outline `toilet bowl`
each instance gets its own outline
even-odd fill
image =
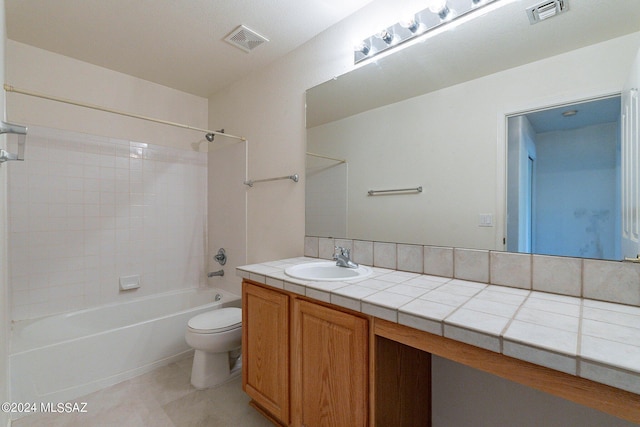
[[[185,335],[185,339],[188,345],[195,349],[191,378],[191,383],[195,388],[202,389],[211,387],[225,382],[237,376],[240,372],[241,365],[239,357],[240,353],[242,329],[241,325],[242,317],[242,309],[229,307],[214,310],[195,316],[189,320]]]

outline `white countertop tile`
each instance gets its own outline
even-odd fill
[[[406,285],[407,284],[398,284],[386,289],[386,291],[416,298],[423,295],[429,291],[429,289]]]
[[[478,293],[488,285],[478,284],[482,286],[470,286],[470,282],[466,282],[459,280],[453,280],[446,283],[439,287],[438,290],[449,293],[471,297]]]
[[[590,319],[617,325],[625,326],[635,328],[640,330],[640,315],[635,314],[631,311],[625,309],[630,307],[623,306],[622,310],[616,310],[604,309],[587,306],[586,300],[582,315],[586,319]],[[637,312],[640,314],[640,310]]]
[[[573,316],[569,316],[530,308],[522,307],[518,312],[515,317],[516,320],[529,323],[555,328],[574,333],[578,333],[580,322],[580,318]]]
[[[399,312],[407,313],[413,315],[433,320],[441,321],[456,309],[454,306],[442,304],[418,298],[413,300],[399,308]]]
[[[631,370],[637,373],[640,372],[640,346],[636,346],[598,338],[587,335],[582,335],[580,356],[588,360],[602,363],[625,369]]]
[[[579,317],[580,315],[580,305],[572,304],[539,298],[535,298],[530,295],[523,304],[523,307],[559,314],[570,316]]]
[[[361,299],[366,297],[377,292],[377,290],[370,288],[365,287],[358,285],[349,285],[342,287],[338,288],[332,291],[333,294],[335,294],[347,297]]]
[[[510,318],[468,309],[462,308],[457,310],[446,318],[444,319],[445,324],[451,324],[471,330],[499,336],[509,321]]]
[[[318,258],[297,257],[238,267],[236,271],[239,276],[253,279],[277,288],[281,288],[340,306],[497,352],[561,371],[577,375],[640,394],[640,307],[592,300],[442,277],[411,273],[376,267],[368,278],[341,282],[313,282],[294,279],[284,273],[284,268],[301,263],[318,262]]]
[[[512,340],[518,342],[535,346],[543,349],[562,353],[571,356],[577,356],[578,334],[576,333],[567,331],[556,328],[514,320],[506,331],[503,336],[505,340]]]
[[[366,302],[377,305],[383,307],[397,309],[402,306],[414,299],[414,297],[403,295],[398,294],[385,290],[386,291],[381,291],[362,298],[362,302]]]
[[[464,304],[462,308],[489,314],[510,318],[516,313],[518,306],[516,305],[506,304],[490,300],[481,299],[479,296],[477,298],[473,298]]]
[[[609,323],[588,319],[583,319],[581,331],[583,335],[587,335],[640,347],[640,329]]]
[[[471,298],[470,296],[460,295],[442,291],[438,288],[428,292],[420,297],[418,298],[432,301],[438,303],[449,305],[457,307],[463,304]]]
[[[403,284],[430,290],[437,288],[441,286],[448,281],[438,281],[432,280],[423,276],[418,276],[418,277],[410,279],[402,283]]]
[[[391,287],[395,285],[394,284],[393,282],[384,281],[377,279],[379,278],[376,278],[372,279],[366,279],[357,283],[359,284],[357,285],[361,286],[376,290],[383,290]]]

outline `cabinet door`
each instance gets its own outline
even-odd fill
[[[294,426],[315,427],[366,427],[368,416],[368,321],[360,317],[296,298],[293,302],[293,339],[291,343],[292,359],[292,420]]]
[[[289,424],[289,296],[274,290],[264,288],[244,281],[243,286],[243,308],[242,363],[243,389],[256,403],[284,424]]]

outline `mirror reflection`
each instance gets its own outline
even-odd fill
[[[621,209],[620,96],[557,107],[515,116],[508,118],[507,191],[507,251],[603,259],[621,259]]]
[[[605,208],[594,205],[574,206],[571,214],[581,224],[569,226],[546,211],[556,212],[558,196],[534,196],[531,200],[528,241],[508,226],[519,214],[508,212],[508,188],[512,187],[507,166],[510,119],[539,110],[595,99],[618,102],[640,44],[640,2],[612,2],[604,16],[596,2],[571,2],[569,12],[532,26],[523,11],[535,1],[512,2],[487,15],[359,68],[307,91],[307,235],[487,249],[620,259],[620,205],[620,190],[601,190],[615,206]],[[532,176],[553,182],[553,168],[572,168],[554,163],[554,156],[573,156],[571,152],[558,153],[538,147],[538,163],[532,166]],[[570,253],[548,247],[546,242],[562,240],[562,233],[573,234],[572,227],[581,227],[587,239],[598,229],[598,238],[573,243]],[[621,161],[608,151],[607,180],[618,179]],[[423,191],[393,192],[370,196],[368,191],[423,187]],[[619,106],[618,117],[603,127],[620,130]],[[553,134],[564,130],[538,132],[545,141]],[[593,151],[590,159],[604,162],[605,157]],[[613,229],[613,243],[600,231]]]

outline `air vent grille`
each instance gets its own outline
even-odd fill
[[[240,25],[229,34],[224,40],[234,46],[246,52],[250,52],[257,47],[262,44],[269,41],[269,40],[254,31],[243,25]]]
[[[548,0],[531,7],[527,9],[527,13],[529,20],[531,24],[535,24],[541,21],[552,17],[564,12],[568,10],[568,0]]]

